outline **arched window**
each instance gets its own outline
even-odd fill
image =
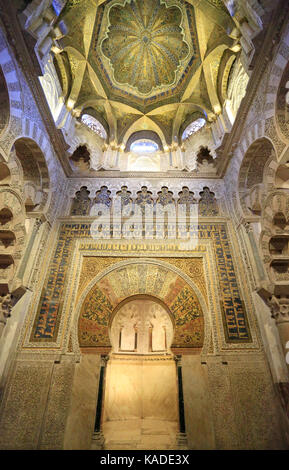
[[[182,135],[182,139],[183,141],[185,140],[193,134],[198,131],[205,125],[206,121],[204,118],[199,118],[189,124],[186,128]]]
[[[160,157],[159,153],[160,149],[158,143],[151,139],[142,138],[136,140],[131,143],[129,148],[128,165],[131,171],[160,171]]]
[[[130,147],[130,151],[135,153],[144,154],[150,154],[158,151],[159,147],[157,143],[152,140],[146,139],[141,139],[133,142]]]
[[[99,135],[99,136],[105,140],[107,139],[107,135],[106,131],[103,126],[97,119],[92,116],[88,114],[83,114],[81,118],[82,123],[84,124],[88,127],[94,132]]]

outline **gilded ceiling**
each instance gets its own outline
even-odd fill
[[[68,107],[78,116],[89,111],[107,128],[110,142],[125,143],[131,133],[141,130],[150,130],[156,132],[168,144],[179,140],[184,123],[190,121],[191,116],[213,120],[220,111],[223,103],[223,93],[228,75],[227,64],[236,53],[238,42],[235,25],[221,0],[69,0],[59,19],[67,26],[67,34],[59,40],[59,47],[54,48],[54,61]]]
[[[100,52],[109,60],[109,66],[114,82],[131,88],[131,92],[142,95],[148,95],[154,92],[166,91],[175,84],[183,73],[192,56],[192,49],[185,40],[185,31],[182,10],[176,6],[168,7],[159,0],[134,0],[122,6],[116,3],[109,7],[107,16],[108,24],[105,40],[101,40]],[[188,38],[191,44],[190,34]]]

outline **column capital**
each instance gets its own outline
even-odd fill
[[[107,355],[102,355],[101,358],[101,367],[106,367],[108,360],[109,360],[109,356]]]
[[[178,367],[181,367],[182,365],[182,355],[174,355],[174,359],[176,363],[177,368]]]
[[[47,221],[46,215],[40,212],[34,212],[28,216],[30,217],[28,218],[36,220],[35,221],[35,227],[39,228],[41,225]]]
[[[251,223],[247,221],[247,222],[244,223],[244,227],[247,234],[252,233],[253,233],[253,232],[252,224]]]
[[[277,324],[282,323],[288,322],[289,324],[289,296],[277,296],[273,295],[270,299],[268,299],[267,303],[271,311],[272,318],[274,318]]]
[[[13,306],[12,301],[12,295],[9,293],[7,293],[7,294],[0,297],[0,323],[6,324],[7,318],[9,318],[11,315],[11,311]]]

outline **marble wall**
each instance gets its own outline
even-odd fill
[[[215,441],[212,410],[210,404],[208,389],[208,374],[206,365],[202,363],[199,355],[187,355],[182,357],[182,369],[183,387],[186,429],[189,446],[194,449],[215,449]]]
[[[72,394],[64,440],[64,450],[71,450],[78,449],[83,450],[89,450],[91,446],[91,440],[94,429],[98,392],[98,388],[101,357],[97,354],[82,354],[80,363],[76,365],[72,390]]]
[[[286,425],[266,361],[262,353],[235,353],[230,352],[221,356],[183,355],[182,360],[182,371],[186,429],[189,449],[287,449],[289,444],[285,442]],[[17,361],[3,400],[0,412],[0,449],[90,449],[95,419],[101,356],[93,354],[83,354],[79,363],[75,364],[75,358],[67,354],[59,358],[43,356],[36,361],[29,355],[22,354]],[[106,373],[103,418],[102,423],[143,418],[178,423],[178,403],[176,365],[174,360],[148,360],[123,357],[108,360]]]
[[[177,380],[175,362],[172,358],[168,360],[159,358],[154,360],[153,358],[147,360],[129,357],[125,358],[118,357],[110,359],[107,365],[104,406],[104,421],[120,420],[138,418],[150,418],[161,419],[169,421],[178,421]]]

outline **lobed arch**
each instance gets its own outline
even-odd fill
[[[140,295],[156,299],[169,311],[175,327],[175,335],[172,347],[181,350],[185,349],[190,351],[207,349],[210,341],[210,317],[206,301],[196,284],[185,274],[177,268],[165,262],[147,259],[118,262],[97,275],[84,290],[79,298],[72,322],[71,334],[74,350],[80,352],[82,348],[95,347],[95,351],[110,350],[109,327],[115,314],[122,304]],[[117,295],[117,286],[119,286],[119,273],[125,276],[128,272],[133,280],[132,273],[139,271],[150,273],[138,276],[142,288],[138,290],[136,278],[129,284],[125,295]],[[93,337],[94,331],[93,319],[89,322],[84,313],[86,308],[95,298],[99,299],[95,312],[98,319],[97,328],[99,341],[80,335],[84,332]],[[155,293],[148,280],[151,274],[156,276],[156,272],[161,273],[164,279],[163,290],[159,289]],[[195,317],[190,324],[191,316],[186,317],[186,308],[195,313]],[[179,311],[174,302],[179,296],[183,296],[179,304]],[[192,338],[191,343],[179,338]],[[189,299],[187,305],[185,299]],[[195,320],[195,331],[193,326]],[[186,331],[188,336],[184,336]]]
[[[19,226],[24,223],[24,217],[25,211],[23,202],[21,197],[15,189],[3,187],[0,187],[0,206],[1,210],[4,209],[8,210],[14,216],[8,220],[7,225],[7,230],[11,225],[15,226]]]
[[[17,191],[5,186],[0,187],[0,266],[0,281],[1,291],[5,286],[5,290],[9,291],[13,290],[13,286],[16,286],[17,280],[12,280],[19,266],[21,255],[25,245],[26,232],[25,225],[25,209],[21,198]]]
[[[43,153],[37,142],[29,138],[21,137],[15,140],[12,150],[14,154],[15,158],[19,165],[23,180],[24,190],[24,195],[28,190],[29,196],[29,207],[35,205],[38,211],[43,209],[47,201],[50,185],[50,180],[49,173],[45,158]]]
[[[164,309],[168,314],[173,325],[174,330],[175,328],[175,319],[171,311],[163,300],[153,295],[147,294],[136,294],[126,298],[123,300],[115,307],[109,320],[109,328],[110,328],[116,315],[122,307],[128,303],[133,301],[136,300],[140,300],[144,299],[153,301],[163,307]]]
[[[244,131],[243,137],[238,145],[234,150],[236,157],[230,171],[230,175],[231,181],[239,180],[239,172],[246,154],[251,144],[258,139],[265,138],[269,140],[274,148],[276,159],[269,160],[265,171],[266,179],[266,191],[270,191],[274,189],[275,185],[275,176],[278,166],[277,159],[281,164],[285,163],[289,160],[288,153],[288,148],[284,142],[288,142],[288,135],[286,140],[284,134],[281,133],[278,122],[278,92],[284,71],[287,66],[289,57],[287,52],[289,45],[289,26],[287,25],[284,31],[279,45],[270,66],[270,71],[266,85],[264,99],[264,113],[261,119],[247,127]],[[233,204],[237,210],[236,216],[241,218],[244,214],[248,215],[245,205],[241,201],[241,194],[238,182],[238,189],[237,193],[233,190],[235,201]]]
[[[284,283],[276,288],[282,293],[287,294],[288,290],[289,272],[288,250],[289,244],[289,196],[288,191],[281,189],[277,189],[269,193],[263,204],[262,217],[262,228],[259,242],[260,250],[263,256],[263,261],[269,277],[273,284]]]
[[[11,186],[15,183],[19,185],[19,180],[17,168],[20,163],[16,161],[15,154],[13,147],[16,140],[23,138],[31,139],[38,145],[43,155],[44,164],[40,171],[45,171],[44,167],[47,167],[49,176],[55,172],[55,161],[52,147],[45,133],[44,128],[32,119],[25,115],[23,108],[24,97],[22,88],[14,58],[7,43],[5,34],[0,27],[0,64],[7,86],[10,104],[10,112],[9,121],[5,129],[1,135],[1,144],[0,142],[1,152],[0,161],[6,162],[11,174]],[[45,191],[43,201],[41,205],[42,209],[49,206],[50,198],[48,192],[49,183]],[[44,187],[46,186],[45,177],[43,176]]]
[[[97,134],[93,135],[98,141],[98,145],[92,145],[91,141],[88,141],[85,137],[80,134],[74,135],[73,139],[70,143],[70,147],[68,152],[70,161],[76,166],[86,169],[88,168],[99,169],[101,165],[103,158],[103,142],[100,141],[104,140]],[[84,162],[80,162],[74,161],[72,157],[79,147],[86,147],[88,160]]]
[[[255,184],[261,184],[264,178],[264,174],[268,161],[275,160],[276,156],[274,147],[271,141],[267,137],[263,137],[254,141],[248,148],[245,154],[240,167],[238,182],[239,184],[239,189],[241,191],[250,189]]]
[[[260,215],[262,198],[263,194],[274,187],[274,181],[277,164],[276,150],[271,140],[265,136],[261,136],[251,141],[246,141],[247,145],[245,152],[243,143],[243,157],[238,172],[238,193],[241,210],[244,215]]]
[[[175,320],[170,310],[164,302],[157,297],[150,295],[138,294],[125,299],[117,305],[113,312],[108,325],[110,342],[112,347],[112,353],[122,352],[121,344],[123,337],[123,329],[125,325],[129,327],[129,331],[125,332],[125,342],[129,337],[129,344],[130,352],[144,354],[159,353],[156,351],[169,352],[172,341],[174,337],[175,327]],[[160,322],[164,326],[166,330],[161,337],[161,346],[159,343],[159,350],[153,350],[152,326],[160,326]],[[134,333],[130,328],[132,322],[137,326],[137,332],[134,325]],[[126,348],[129,345],[126,341]],[[132,348],[134,341],[134,348]]]
[[[263,210],[262,227],[263,225],[265,235],[268,235],[272,229],[275,235],[281,235],[284,230],[289,234],[289,196],[288,192],[281,189],[277,189],[269,194],[264,202]],[[283,215],[286,226],[280,230],[280,226],[276,221],[281,219],[281,215]],[[276,219],[276,216],[280,216]]]

